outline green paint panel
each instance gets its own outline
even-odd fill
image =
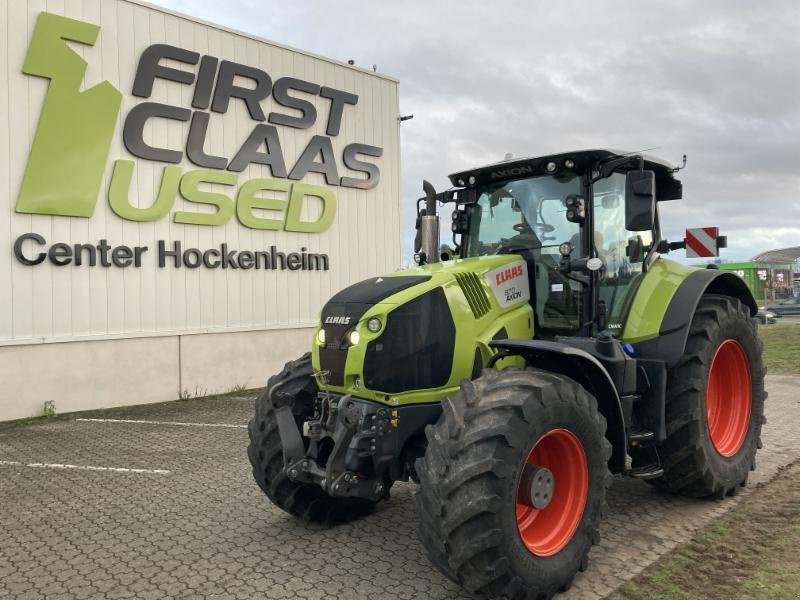
[[[508,308],[500,308],[484,276],[488,272],[500,266],[519,260],[515,255],[497,255],[441,262],[383,275],[387,277],[403,275],[431,275],[431,279],[421,284],[405,289],[369,309],[355,326],[360,335],[360,343],[349,349],[345,369],[345,383],[344,387],[326,386],[327,391],[349,394],[395,406],[439,401],[457,390],[461,380],[471,376],[476,347],[480,352],[485,363],[493,353],[488,344],[497,332],[505,327],[509,338],[528,339],[533,337],[533,310],[527,301]],[[456,328],[455,350],[450,378],[442,388],[418,390],[389,395],[373,390],[352,387],[357,376],[363,379],[364,353],[369,342],[380,337],[382,330],[374,334],[365,327],[370,317],[378,317],[385,323],[392,310],[437,287],[443,288]],[[479,319],[475,318],[467,298],[456,280],[456,274],[476,273],[492,308]],[[522,358],[508,358],[498,363],[498,368],[522,364]],[[319,346],[313,342],[312,365],[319,371]],[[317,329],[313,339],[317,338]]]
[[[80,92],[87,63],[67,45],[66,40],[93,46],[100,30],[98,26],[48,13],[41,13],[38,18],[23,68],[24,73],[50,79],[16,206],[16,212],[84,217],[93,216],[121,102],[121,93],[107,81]]]
[[[282,230],[284,223],[283,217],[287,204],[287,200],[278,198],[266,198],[258,197],[257,192],[266,191],[280,192],[288,195],[291,189],[291,182],[280,180],[259,178],[250,180],[242,184],[237,196],[236,208],[239,221],[245,226],[253,229],[276,230]],[[254,208],[264,210],[275,211],[276,217],[278,212],[281,218],[266,218],[253,213]]]
[[[148,208],[135,207],[130,204],[129,195],[130,186],[135,166],[133,161],[120,159],[115,162],[109,189],[109,204],[113,211],[119,216],[125,219],[144,222],[157,220],[165,216],[173,206],[177,195],[182,172],[180,167],[171,165],[164,167],[158,194],[153,204]]]
[[[332,225],[336,210],[336,198],[331,190],[323,187],[302,183],[293,183],[288,211],[286,217],[285,229],[288,231],[310,233],[318,233],[326,230]],[[323,205],[322,213],[316,221],[312,222],[302,221],[300,218],[303,205],[307,196],[319,198]]]
[[[221,193],[206,191],[199,189],[200,184],[219,184],[229,186],[236,186],[239,177],[233,173],[211,170],[193,170],[184,174],[180,181],[179,190],[182,197],[189,202],[211,206],[215,208],[215,212],[198,212],[176,211],[174,217],[174,223],[205,225],[221,225],[229,221],[234,212],[234,204],[232,198]]]
[[[678,288],[689,275],[698,269],[659,257],[649,268],[638,288],[624,327],[621,339],[626,342],[634,343],[657,337],[668,306]]]

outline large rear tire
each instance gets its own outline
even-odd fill
[[[765,369],[761,360],[762,344],[757,335],[757,322],[738,299],[721,295],[706,295],[701,300],[692,321],[684,355],[675,367],[668,372],[666,409],[667,439],[659,449],[665,473],[657,482],[672,491],[690,497],[714,496],[720,498],[736,493],[738,487],[745,484],[749,471],[755,469],[755,457],[764,420],[764,381]]]
[[[294,397],[292,410],[299,428],[313,410],[313,400],[319,390],[312,375],[311,357],[308,353],[298,359],[288,362],[280,373],[271,377],[264,392],[256,400],[254,418],[249,422],[248,429],[250,440],[247,453],[251,464],[254,479],[273,504],[290,514],[306,521],[329,525],[335,525],[351,521],[371,513],[375,503],[364,499],[344,497],[332,497],[316,484],[291,481],[284,472],[283,453],[275,413],[268,399],[270,391],[278,384],[282,384],[282,391]]]
[[[598,527],[611,479],[607,464],[612,449],[605,437],[606,421],[597,409],[596,400],[576,382],[564,376],[538,370],[510,368],[502,371],[486,370],[475,381],[463,381],[459,393],[443,401],[443,413],[436,425],[427,429],[428,444],[425,456],[415,463],[420,482],[416,497],[419,520],[419,536],[432,563],[444,574],[468,590],[490,597],[517,600],[548,598],[569,586],[577,571],[586,568],[588,551],[599,539]],[[552,480],[552,488],[535,488],[532,478],[543,472]],[[534,507],[534,495],[540,502],[540,508]]]

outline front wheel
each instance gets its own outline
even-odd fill
[[[419,520],[419,536],[432,563],[444,574],[472,592],[515,600],[547,598],[569,586],[576,572],[586,567],[589,548],[599,540],[598,527],[611,476],[606,465],[612,449],[605,437],[606,421],[598,411],[596,400],[576,382],[563,376],[539,370],[510,368],[502,371],[486,370],[477,380],[462,382],[461,390],[451,399],[443,400],[443,413],[436,425],[427,429],[428,445],[425,456],[415,463],[420,482],[416,497]]]
[[[313,401],[318,389],[312,374],[311,356],[307,353],[299,359],[288,362],[280,373],[271,377],[265,390],[256,400],[255,413],[248,426],[250,442],[247,452],[255,481],[273,504],[288,513],[303,520],[330,526],[351,521],[368,514],[373,510],[375,502],[358,498],[331,496],[316,484],[291,481],[285,473],[282,447],[275,412],[269,400],[270,391],[278,385],[292,397],[292,410],[299,429],[305,419],[312,415]],[[304,443],[308,445],[308,439],[304,437]]]

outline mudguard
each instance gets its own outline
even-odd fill
[[[607,421],[606,436],[612,444],[612,455],[609,461],[609,469],[614,473],[624,472],[627,443],[625,420],[620,399],[611,377],[598,359],[585,351],[562,343],[540,340],[497,340],[490,343],[491,348],[499,351],[490,363],[489,367],[504,356],[521,356],[532,366],[570,377],[579,383],[597,399],[599,409]]]
[[[663,360],[669,368],[675,365],[682,355],[688,338],[691,322],[701,297],[705,294],[722,294],[737,298],[750,309],[751,316],[755,316],[758,310],[757,303],[744,281],[733,273],[714,269],[698,269],[691,272],[678,287],[671,299],[662,320],[657,337],[633,344],[635,358],[649,358]]]

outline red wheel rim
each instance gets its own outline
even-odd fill
[[[716,350],[709,372],[706,397],[707,422],[711,440],[717,452],[724,457],[730,457],[737,453],[745,441],[749,426],[752,400],[749,364],[743,348],[737,341],[728,338]]]
[[[553,429],[544,435],[535,443],[526,460],[526,464],[546,468],[552,472],[554,483],[553,494],[550,503],[541,510],[520,502],[520,485],[518,481],[517,488],[516,519],[521,539],[530,552],[538,556],[552,556],[564,548],[572,538],[582,518],[588,492],[588,469],[586,457],[582,444],[574,434],[564,429]]]

